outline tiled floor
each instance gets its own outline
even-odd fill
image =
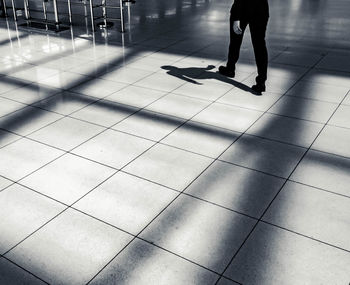
[[[345,0],[270,0],[270,20],[267,37],[270,59],[267,92],[260,96],[253,95],[249,87],[254,81],[256,70],[248,31],[244,40],[235,80],[217,74],[217,67],[225,62],[228,40],[228,19],[231,0],[216,1],[212,0],[138,0],[132,7],[125,34],[118,33],[116,26],[108,31],[98,30],[94,36],[84,26],[75,24],[73,29],[56,35],[18,29],[11,18],[0,22],[0,284],[138,284],[301,285],[348,285],[350,280],[350,56],[349,1]]]

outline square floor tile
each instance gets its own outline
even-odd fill
[[[303,80],[301,80],[286,93],[289,95],[308,99],[312,99],[330,102],[335,103],[340,103],[348,91],[348,88],[340,86],[317,83],[312,82]]]
[[[338,104],[332,103],[319,101],[299,98],[290,96],[285,96],[274,105],[269,111],[269,112],[282,115],[287,116],[323,123],[326,123],[336,109]]]
[[[243,90],[239,88],[234,88],[223,96],[216,102],[233,105],[245,108],[252,109],[260,111],[266,111],[280,98],[281,94],[269,93],[265,93],[261,96],[257,96],[248,91]]]
[[[222,152],[232,144],[235,139],[237,139],[240,134],[238,133],[223,129],[213,127],[208,125],[200,124],[195,122],[189,121],[178,129],[162,140],[162,143],[168,144],[174,146],[190,151],[215,158],[219,156]]]
[[[0,127],[20,135],[27,135],[56,121],[64,117],[63,116],[34,107],[28,106],[1,118]]]
[[[0,149],[0,155],[2,163],[0,165],[0,174],[8,178],[13,180],[17,180],[25,176],[64,153],[58,150],[30,140],[26,139],[21,139],[5,147]]]
[[[350,229],[347,222],[350,218],[350,198],[337,195],[292,182],[288,182],[266,213],[263,218],[263,220],[304,235],[311,237],[347,250],[350,250]]]
[[[178,194],[178,193],[153,183],[135,177],[124,173],[119,172],[114,176],[90,193],[76,204],[74,207],[86,213],[133,234],[136,235],[162,211]]]
[[[8,132],[4,130],[0,130],[0,148],[4,147],[4,146],[13,142],[21,138],[21,137],[12,133]]]
[[[182,85],[186,83],[186,81],[185,81],[174,76],[173,76],[166,74],[154,73],[156,74],[154,74],[143,79],[137,82],[136,85],[140,87],[144,87],[158,90],[168,92],[170,92],[176,89]]]
[[[28,81],[24,82],[19,81],[13,78],[5,76],[2,76],[0,79],[0,92],[1,96],[6,93],[10,91],[24,86],[24,85],[28,85],[29,82]],[[1,70],[0,72],[1,74]]]
[[[141,111],[133,115],[114,126],[113,129],[119,130],[128,133],[138,136],[153,140],[158,141],[170,133],[185,121],[185,120],[170,116],[163,115],[145,110],[141,110]]]
[[[70,209],[63,213],[7,254],[6,257],[20,265],[51,284],[85,284],[101,269],[131,240],[131,236],[114,228],[78,212]]]
[[[175,189],[181,191],[193,181],[213,160],[208,158],[171,147],[159,144],[152,148],[132,163],[126,167],[125,171]]]
[[[350,183],[350,159],[315,151],[309,151],[297,168],[291,177],[292,180],[331,191],[348,196],[350,196],[350,191],[349,187]]]
[[[349,280],[348,266],[350,263],[350,255],[346,252],[341,250],[295,234],[266,224],[260,223],[233,261],[225,273],[226,276],[242,284],[262,284],[277,285],[282,284],[286,285],[303,284],[346,284]]]
[[[55,147],[66,150],[70,150],[75,147],[89,139],[104,130],[104,128],[85,122],[67,117],[35,132],[28,137]]]
[[[33,106],[35,106],[42,109],[58,113],[64,115],[68,115],[96,101],[96,98],[91,97],[76,93],[67,91],[63,91],[54,96],[51,96],[50,98],[43,100],[38,103]]]
[[[349,74],[344,72],[327,71],[314,69],[315,70],[310,71],[303,79],[309,81],[317,83],[322,83],[334,86],[340,86],[348,88],[350,88],[350,85]]]
[[[128,64],[127,67],[135,69],[143,70],[153,72],[160,70],[163,65],[168,63],[169,62],[163,59],[155,58],[143,57],[143,58],[136,60]]]
[[[327,55],[320,61],[316,67],[317,68],[321,68],[331,70],[335,70],[339,71],[350,72],[350,60],[348,56],[343,56],[335,55],[337,56],[331,55]]]
[[[114,173],[115,170],[76,156],[69,154],[67,154],[62,157],[47,165],[31,175],[22,180],[21,184],[25,185],[37,191],[62,202],[69,205],[71,204],[93,189]]]
[[[66,90],[70,89],[73,87],[83,83],[89,82],[93,79],[90,77],[75,73],[66,71],[67,72],[62,72],[44,79],[38,81],[38,83],[49,87],[56,88],[60,88]]]
[[[341,105],[337,110],[328,123],[331,125],[348,128],[350,129],[350,106],[345,105]]]
[[[315,142],[312,147],[313,149],[330,153],[350,158],[350,129],[341,128],[337,127],[330,126],[326,126]]]
[[[212,165],[192,184],[188,188],[185,193],[192,195],[228,208],[251,216],[256,218],[260,217],[274,197],[277,192],[282,186],[284,180],[255,171],[218,161]]]
[[[3,217],[0,221],[1,232],[0,243],[0,254],[3,254],[9,250],[48,221],[64,210],[65,206],[16,184],[0,192],[0,215]]]
[[[73,152],[79,155],[93,160],[115,168],[121,168],[141,154],[150,147],[154,144],[153,142],[122,133],[112,130],[108,130],[95,137],[77,148]]]
[[[0,97],[0,118],[3,116],[7,115],[16,111],[24,108],[26,105],[10,100],[3,98]]]
[[[138,81],[151,74],[153,73],[151,72],[146,70],[135,68],[130,68],[131,64],[127,67],[120,68],[109,72],[98,77],[102,78],[101,79],[124,83],[128,84],[132,84]]]
[[[98,275],[91,283],[91,285],[133,284],[144,285],[154,284],[163,285],[194,284],[213,285],[218,278],[217,275],[199,266],[185,260],[177,256],[143,241],[139,240],[135,240]]]
[[[217,99],[233,88],[233,86],[228,84],[224,85],[225,84],[219,84],[206,80],[201,83],[197,84],[189,83],[187,83],[176,90],[175,93],[192,97],[195,97],[200,99],[213,101]]]
[[[254,220],[219,207],[187,196],[182,195],[165,210],[141,235],[141,237],[151,242],[179,255],[217,272],[221,272],[229,262],[232,257],[238,249],[252,228],[256,220]]]
[[[312,143],[315,139],[321,130],[323,126],[323,124],[298,119],[271,114],[266,113],[246,132],[249,134],[283,142],[297,145],[308,148]]]
[[[165,92],[150,89],[146,88],[133,86],[129,86],[119,91],[114,93],[106,98],[106,100],[108,100],[123,104],[125,104],[136,107],[143,108],[166,94]]]
[[[12,73],[10,76],[21,80],[25,80],[33,82],[38,82],[42,80],[51,76],[57,75],[60,71],[59,69],[50,68],[42,66],[33,66],[33,67]]]
[[[321,55],[309,53],[304,53],[289,51],[285,51],[280,55],[276,58],[272,60],[272,61],[276,63],[287,64],[310,67],[317,63],[317,61],[321,59]]]
[[[217,127],[239,132],[244,132],[263,114],[260,112],[227,105],[214,103],[193,118],[193,121],[210,125],[214,127]]]
[[[102,98],[106,97],[119,90],[127,86],[127,85],[123,83],[100,79],[94,79],[87,82],[83,82],[83,83],[75,87],[70,89],[70,91],[76,92],[82,94],[90,96],[97,98]]]
[[[0,191],[1,191],[13,183],[13,182],[5,178],[0,176]]]
[[[16,101],[27,104],[35,104],[35,103],[50,97],[62,91],[59,89],[46,87],[42,85],[34,84],[30,84],[7,92],[0,95],[3,97]]]
[[[221,157],[222,160],[229,162],[275,175],[286,178],[290,175],[297,164],[302,157],[306,149],[281,143],[246,135],[244,135],[229,148]]]
[[[43,285],[47,283],[45,283],[39,279],[10,262],[4,258],[0,258],[0,284],[22,285],[24,284],[29,285]]]
[[[174,116],[185,119],[189,119],[205,108],[207,106],[211,103],[210,102],[195,98],[173,94],[169,94],[153,103],[146,108],[146,109],[157,112],[161,113],[161,114]]]
[[[114,125],[120,121],[126,118],[139,109],[132,107],[116,103],[112,101],[106,100],[101,100],[88,106],[72,114],[71,117],[83,120],[103,126],[110,127]]]

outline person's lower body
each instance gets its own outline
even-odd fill
[[[5,8],[3,7],[4,3],[4,1],[2,0],[0,0],[0,18],[5,18],[6,16],[5,12]]]

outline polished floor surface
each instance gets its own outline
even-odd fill
[[[251,93],[249,88],[254,81],[256,69],[248,30],[245,37],[235,80],[219,76],[216,68],[225,62],[228,40],[228,19],[231,0],[138,0],[132,7],[125,35],[118,32],[118,24],[109,30],[98,30],[93,38],[88,23],[58,34],[25,30],[15,25],[11,18],[0,21],[0,284],[165,284],[348,285],[350,281],[350,20],[350,2],[346,0],[270,0],[270,19],[267,37],[270,58],[267,92],[260,96]]]

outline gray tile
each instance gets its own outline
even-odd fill
[[[22,285],[42,285],[46,284],[39,279],[30,274],[19,267],[8,261],[4,258],[0,258],[0,284]]]
[[[337,107],[337,104],[333,103],[319,101],[299,98],[290,96],[285,96],[273,106],[270,110],[270,112],[277,114],[303,119],[314,121],[321,123],[326,123],[333,113]]]
[[[73,152],[79,155],[116,168],[121,168],[134,159],[154,144],[153,142],[115,131],[111,130],[107,130],[77,148]]]
[[[319,123],[311,122],[294,118],[285,117],[277,115],[266,113],[246,132],[249,134],[283,142],[297,145],[308,148],[312,143],[315,139],[321,130],[324,124]]]
[[[169,94],[153,103],[145,108],[148,110],[160,113],[166,115],[175,116],[184,119],[189,119],[205,108],[207,106],[211,103],[210,102],[195,98],[173,94]]]
[[[228,130],[216,128],[208,125],[201,124],[194,122],[190,121],[178,129],[162,140],[162,143],[168,144],[174,146],[190,151],[215,158],[219,156],[225,149],[229,147],[232,143],[240,134]]]
[[[330,120],[329,123],[331,125],[348,128],[350,129],[350,106],[345,105],[341,105],[337,110]]]
[[[243,132],[251,126],[262,114],[261,112],[255,111],[227,105],[214,103],[206,109],[194,117],[193,121],[210,125],[214,127],[217,127],[239,132]]]
[[[146,88],[134,86],[129,86],[105,98],[108,100],[123,104],[129,105],[135,107],[143,108],[162,97],[166,94],[166,92],[154,90]]]
[[[292,88],[288,91],[287,95],[289,95],[308,99],[312,99],[330,102],[335,103],[340,103],[348,91],[348,88],[340,86],[318,83],[311,82],[309,81],[301,80]]]
[[[124,173],[119,172],[114,176],[86,196],[75,205],[76,208],[133,234],[137,234],[159,213],[175,198],[178,193],[158,185],[132,176]]]
[[[77,86],[70,89],[70,91],[76,92],[82,94],[90,96],[97,98],[102,98],[112,94],[113,93],[127,86],[127,84],[106,80],[98,79],[92,79]]]
[[[67,117],[52,124],[33,133],[29,137],[33,139],[64,150],[70,150],[101,132],[104,128],[85,122]]]
[[[238,249],[252,228],[256,220],[254,220],[219,207],[187,196],[182,195],[174,202],[141,234],[141,237],[151,242],[179,255],[217,272],[221,272],[229,262],[232,257]]]
[[[158,141],[170,133],[185,121],[185,120],[175,117],[163,115],[158,113],[142,110],[141,111],[133,115],[114,126],[113,129],[118,130],[132,134],[138,136],[153,140]]]
[[[345,195],[350,196],[350,191],[349,187],[350,183],[350,177],[349,173],[350,169],[350,159],[345,158],[329,154],[327,154],[315,151],[309,151],[297,168],[291,177],[292,180],[312,186],[317,187]]]
[[[283,177],[288,177],[291,173],[303,155],[306,149],[281,143],[246,135],[244,135],[227,150],[220,158],[225,161],[234,163],[239,165],[258,170],[271,174]]]
[[[115,172],[115,170],[70,154],[67,154],[57,160],[42,168],[38,171],[22,180],[21,183],[37,191],[46,195],[69,205],[73,203],[102,182]]]
[[[131,240],[131,236],[114,228],[71,209],[69,209],[63,213],[7,254],[6,257],[20,265],[51,284],[85,284],[127,244]]]
[[[195,179],[213,160],[205,157],[167,146],[159,144],[152,148],[125,168],[125,171],[150,180],[181,191]]]
[[[225,273],[226,276],[243,284],[248,285],[252,284],[269,285],[273,285],[282,284],[286,285],[303,284],[347,284],[349,277],[348,269],[350,262],[350,255],[346,252],[295,234],[275,227],[260,223],[233,261]]]
[[[0,174],[13,180],[17,180],[27,175],[41,167],[59,156],[63,154],[63,152],[47,146],[32,141],[27,139],[22,139],[18,141],[5,147],[0,149],[0,155],[2,162],[0,165]]]
[[[326,126],[313,145],[312,148],[313,149],[330,153],[350,158],[350,129],[347,129],[330,126]]]
[[[4,130],[0,130],[0,148],[21,138],[21,137],[12,133],[8,132]]]
[[[288,182],[266,213],[263,218],[263,220],[304,235],[311,237],[347,250],[350,250],[350,229],[347,224],[350,218],[350,199],[345,197],[333,194],[313,188],[292,182]]]
[[[240,283],[237,283],[228,279],[224,277],[223,276],[217,284],[220,285],[237,285]]]
[[[137,111],[138,109],[106,100],[101,100],[84,108],[78,111],[71,115],[72,117],[83,120],[100,125],[107,127],[110,127],[115,124],[129,116],[133,113]]]
[[[317,68],[324,68],[324,69],[340,71],[350,72],[350,60],[348,56],[340,55],[342,56],[338,55],[334,56],[335,55],[328,55],[322,59],[318,64],[316,67]]]
[[[308,53],[303,53],[290,51],[286,51],[277,57],[277,58],[273,59],[273,62],[284,64],[289,64],[310,67],[317,63],[317,61],[321,59],[321,55]]]
[[[239,88],[234,88],[218,100],[217,102],[220,103],[228,104],[259,111],[267,111],[281,96],[280,94],[270,93],[266,93],[262,96],[257,96],[247,91],[243,90]]]
[[[207,169],[185,192],[189,194],[217,204],[236,211],[258,218],[260,217],[284,182],[284,180],[251,170],[236,166],[226,163],[217,161]]]
[[[93,285],[131,284],[146,285],[152,284],[167,285],[190,284],[214,284],[218,276],[215,274],[201,267],[141,240],[135,240],[98,275],[91,283]]]
[[[37,108],[31,107],[29,106],[1,118],[0,128],[14,132],[21,135],[27,135],[64,117],[63,116]]]
[[[64,210],[64,206],[54,201],[40,195],[21,186],[16,184],[11,186],[0,193],[0,214],[3,218],[0,221],[1,232],[0,243],[0,254],[3,254],[51,219]]]

